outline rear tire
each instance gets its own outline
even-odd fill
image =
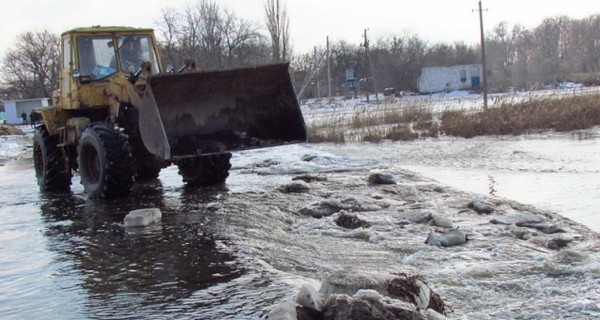
[[[126,135],[116,130],[109,123],[92,123],[83,131],[78,143],[77,152],[78,155],[77,160],[82,184],[86,193],[92,198],[100,198],[111,199],[125,197],[130,193],[133,182],[133,161]]]
[[[67,191],[70,189],[72,174],[57,144],[58,140],[56,136],[51,137],[45,125],[41,125],[36,128],[33,139],[33,159],[37,182],[42,192],[63,191]]]
[[[230,153],[224,153],[222,154],[218,154],[199,157],[182,159],[177,162],[179,172],[187,186],[194,187],[209,186],[218,185],[224,183],[229,175],[229,171],[231,167],[230,161],[232,154]]]

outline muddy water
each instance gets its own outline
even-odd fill
[[[418,164],[418,152],[424,145],[415,145],[408,151],[399,144],[379,145],[318,146],[300,145],[238,153],[232,160],[234,167],[225,187],[195,190],[183,189],[175,167],[163,170],[158,181],[136,186],[128,199],[116,201],[95,201],[87,199],[74,176],[72,193],[40,195],[35,183],[31,160],[23,160],[0,167],[0,284],[0,314],[2,319],[44,318],[49,319],[127,319],[150,318],[183,319],[262,319],[273,305],[291,297],[304,282],[318,286],[318,281],[333,270],[356,270],[421,273],[455,310],[454,317],[478,319],[538,319],[559,318],[590,319],[600,314],[592,306],[600,302],[599,261],[585,228],[559,221],[576,241],[576,253],[555,253],[535,242],[518,242],[502,227],[489,226],[488,217],[465,215],[461,210],[473,197],[468,193],[434,191],[439,184],[400,169],[410,153]],[[442,250],[423,244],[431,226],[404,224],[405,215],[424,212],[445,213],[476,239],[465,246]],[[300,208],[319,202],[349,199],[372,211],[358,212],[373,226],[368,229],[347,230],[337,226],[331,217],[316,219],[299,215]],[[140,230],[122,228],[121,222],[128,211],[143,207],[159,207],[163,213],[162,223]],[[284,194],[277,189],[297,175],[310,173],[327,179],[311,184],[311,191],[304,194]],[[371,170],[391,171],[400,183],[389,187],[367,186],[366,178]],[[517,206],[504,203],[504,211],[513,212]],[[468,158],[456,157],[457,164]],[[542,235],[538,241],[542,243],[548,239]],[[452,159],[447,153],[440,159]],[[443,150],[437,145],[429,150]]]
[[[199,193],[168,186],[169,174],[165,176],[166,183],[158,181],[145,185],[137,185],[130,199],[119,201],[95,201],[86,199],[75,179],[72,193],[40,195],[34,180],[31,164],[27,163],[9,165],[1,168],[2,184],[0,188],[0,275],[0,314],[2,319],[24,319],[147,318],[168,312],[175,318],[186,309],[180,302],[201,290],[223,282],[229,282],[245,274],[244,268],[237,263],[232,255],[219,248],[220,242],[226,241],[214,232],[210,214],[204,214],[201,205],[225,196],[221,190],[210,190]],[[164,218],[160,225],[140,230],[124,229],[120,223],[129,210],[145,207],[158,207],[162,209]]]
[[[0,262],[0,319],[121,319],[158,318],[181,319],[255,319],[265,317],[272,306],[289,296],[303,283],[314,281],[303,276],[309,274],[316,280],[316,272],[328,267],[318,266],[318,259],[313,260],[314,267],[297,269],[298,258],[302,262],[303,242],[296,238],[289,238],[284,231],[293,219],[288,212],[282,212],[269,196],[277,186],[291,181],[290,174],[311,170],[305,167],[293,168],[306,149],[290,147],[296,154],[284,164],[272,161],[273,151],[258,151],[234,156],[235,166],[226,186],[201,189],[185,189],[175,167],[164,169],[158,180],[145,184],[136,184],[129,198],[115,201],[91,200],[86,197],[76,175],[73,179],[72,191],[67,193],[41,194],[36,185],[31,160],[27,156],[0,167]],[[159,207],[164,217],[160,224],[145,229],[127,229],[122,226],[123,217],[131,210],[146,207]],[[348,165],[338,165],[333,170],[347,171]],[[270,173],[270,166],[279,168]]]
[[[270,150],[234,155],[234,167],[226,185],[214,188],[188,189],[183,187],[176,167],[164,168],[158,180],[145,184],[136,184],[129,198],[115,201],[91,200],[86,197],[76,175],[73,179],[72,191],[67,193],[41,194],[36,184],[31,160],[27,153],[0,167],[0,284],[0,319],[137,319],[141,318],[182,319],[251,319],[264,318],[272,306],[289,296],[303,283],[314,281],[294,272],[297,256],[294,251],[302,251],[302,243],[295,243],[281,230],[288,227],[292,219],[287,212],[281,212],[268,196],[277,186],[291,181],[291,174],[307,171],[306,167],[293,168],[306,149],[292,147],[291,151],[297,153],[283,164],[271,160],[277,151]],[[160,224],[145,229],[127,229],[122,226],[123,217],[132,209],[158,207],[164,215]],[[343,171],[347,165],[334,167]],[[280,168],[270,172],[272,166]]]

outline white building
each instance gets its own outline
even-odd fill
[[[30,120],[29,115],[31,114],[32,110],[49,106],[49,98],[36,98],[34,99],[10,100],[4,101],[5,115],[5,122],[8,124],[22,124],[23,120],[21,116],[24,112],[27,116],[27,121],[29,124]]]
[[[418,85],[419,92],[425,94],[440,92],[446,92],[460,90],[467,90],[480,88],[482,76],[482,68],[480,64],[472,64],[470,65],[460,65],[448,67],[426,67],[421,72]]]

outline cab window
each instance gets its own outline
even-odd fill
[[[112,38],[107,36],[106,37],[90,36],[79,36],[77,39],[79,70],[81,77],[88,77],[93,80],[107,77],[117,72],[116,65],[115,52]]]
[[[121,64],[121,70],[127,72],[136,72],[141,67],[141,63],[145,61],[151,62],[152,66],[152,73],[158,73],[158,65],[151,38],[149,36],[137,35],[124,35],[119,38],[119,45],[118,47],[119,57]]]

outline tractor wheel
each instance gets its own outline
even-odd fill
[[[114,129],[110,124],[100,122],[91,124],[83,131],[78,143],[77,152],[78,156],[77,160],[82,184],[86,193],[92,198],[101,198],[110,199],[124,197],[130,193],[133,182],[133,160],[127,138],[124,134]]]
[[[183,159],[177,162],[179,172],[187,186],[194,187],[218,185],[224,183],[229,174],[229,170],[231,167],[230,161],[231,157],[231,153],[225,153],[219,154]]]
[[[143,182],[152,180],[157,179],[162,168],[161,166],[156,166],[145,164],[143,164],[138,166],[136,171],[135,174],[135,181],[138,182]]]
[[[48,131],[44,124],[36,128],[33,139],[33,157],[36,176],[39,187],[42,192],[51,191],[65,191],[70,189],[72,175],[70,170],[66,166],[66,162],[57,144],[58,140],[56,136],[50,136]]]
[[[120,125],[124,128],[124,132],[129,138],[128,142],[131,148],[132,156],[134,160],[134,180],[137,182],[142,182],[157,179],[162,168],[166,168],[169,164],[160,158],[149,152],[145,146],[140,134],[138,126],[139,113],[137,109],[130,104],[125,103],[119,105],[119,114],[117,120]]]
[[[134,178],[136,182],[143,182],[152,180],[157,179],[162,168],[168,167],[168,163],[160,158],[152,154],[144,147],[138,144],[136,149],[135,145],[132,148],[132,155],[134,159],[134,169],[135,171]]]

